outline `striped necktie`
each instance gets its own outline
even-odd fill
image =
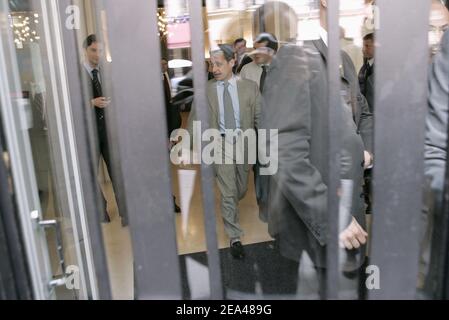
[[[234,114],[234,110],[230,93],[229,92],[229,82],[225,82],[224,86],[223,99],[224,111],[225,125],[225,129],[235,130],[236,128],[236,122]]]

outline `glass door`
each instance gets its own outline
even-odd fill
[[[32,0],[0,0],[0,27],[1,37],[0,50],[1,118],[6,137],[8,151],[11,161],[14,189],[27,256],[35,299],[85,299],[97,297],[96,280],[92,259],[80,181],[68,102],[68,91],[66,85],[65,64],[62,57],[62,44],[59,22],[55,5],[49,2]]]

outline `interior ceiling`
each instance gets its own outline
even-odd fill
[[[9,0],[9,6],[11,11],[31,11],[31,1],[23,0]]]

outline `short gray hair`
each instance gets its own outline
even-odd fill
[[[218,47],[218,49],[214,50],[211,51],[211,56],[214,55],[221,53],[223,54],[226,61],[229,62],[234,59],[235,59],[235,54],[233,49],[232,46],[231,46],[227,44],[219,44]]]

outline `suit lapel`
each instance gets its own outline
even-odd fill
[[[317,40],[312,40],[312,42],[316,49],[319,51],[325,62],[326,64],[328,55],[328,49],[325,44],[323,40],[321,38]]]
[[[210,106],[211,118],[216,122],[215,124],[211,124],[211,127],[219,128],[218,118],[219,120],[219,106],[218,99],[217,86],[217,82],[215,81],[211,81],[210,83],[209,81],[208,97],[208,101]]]

